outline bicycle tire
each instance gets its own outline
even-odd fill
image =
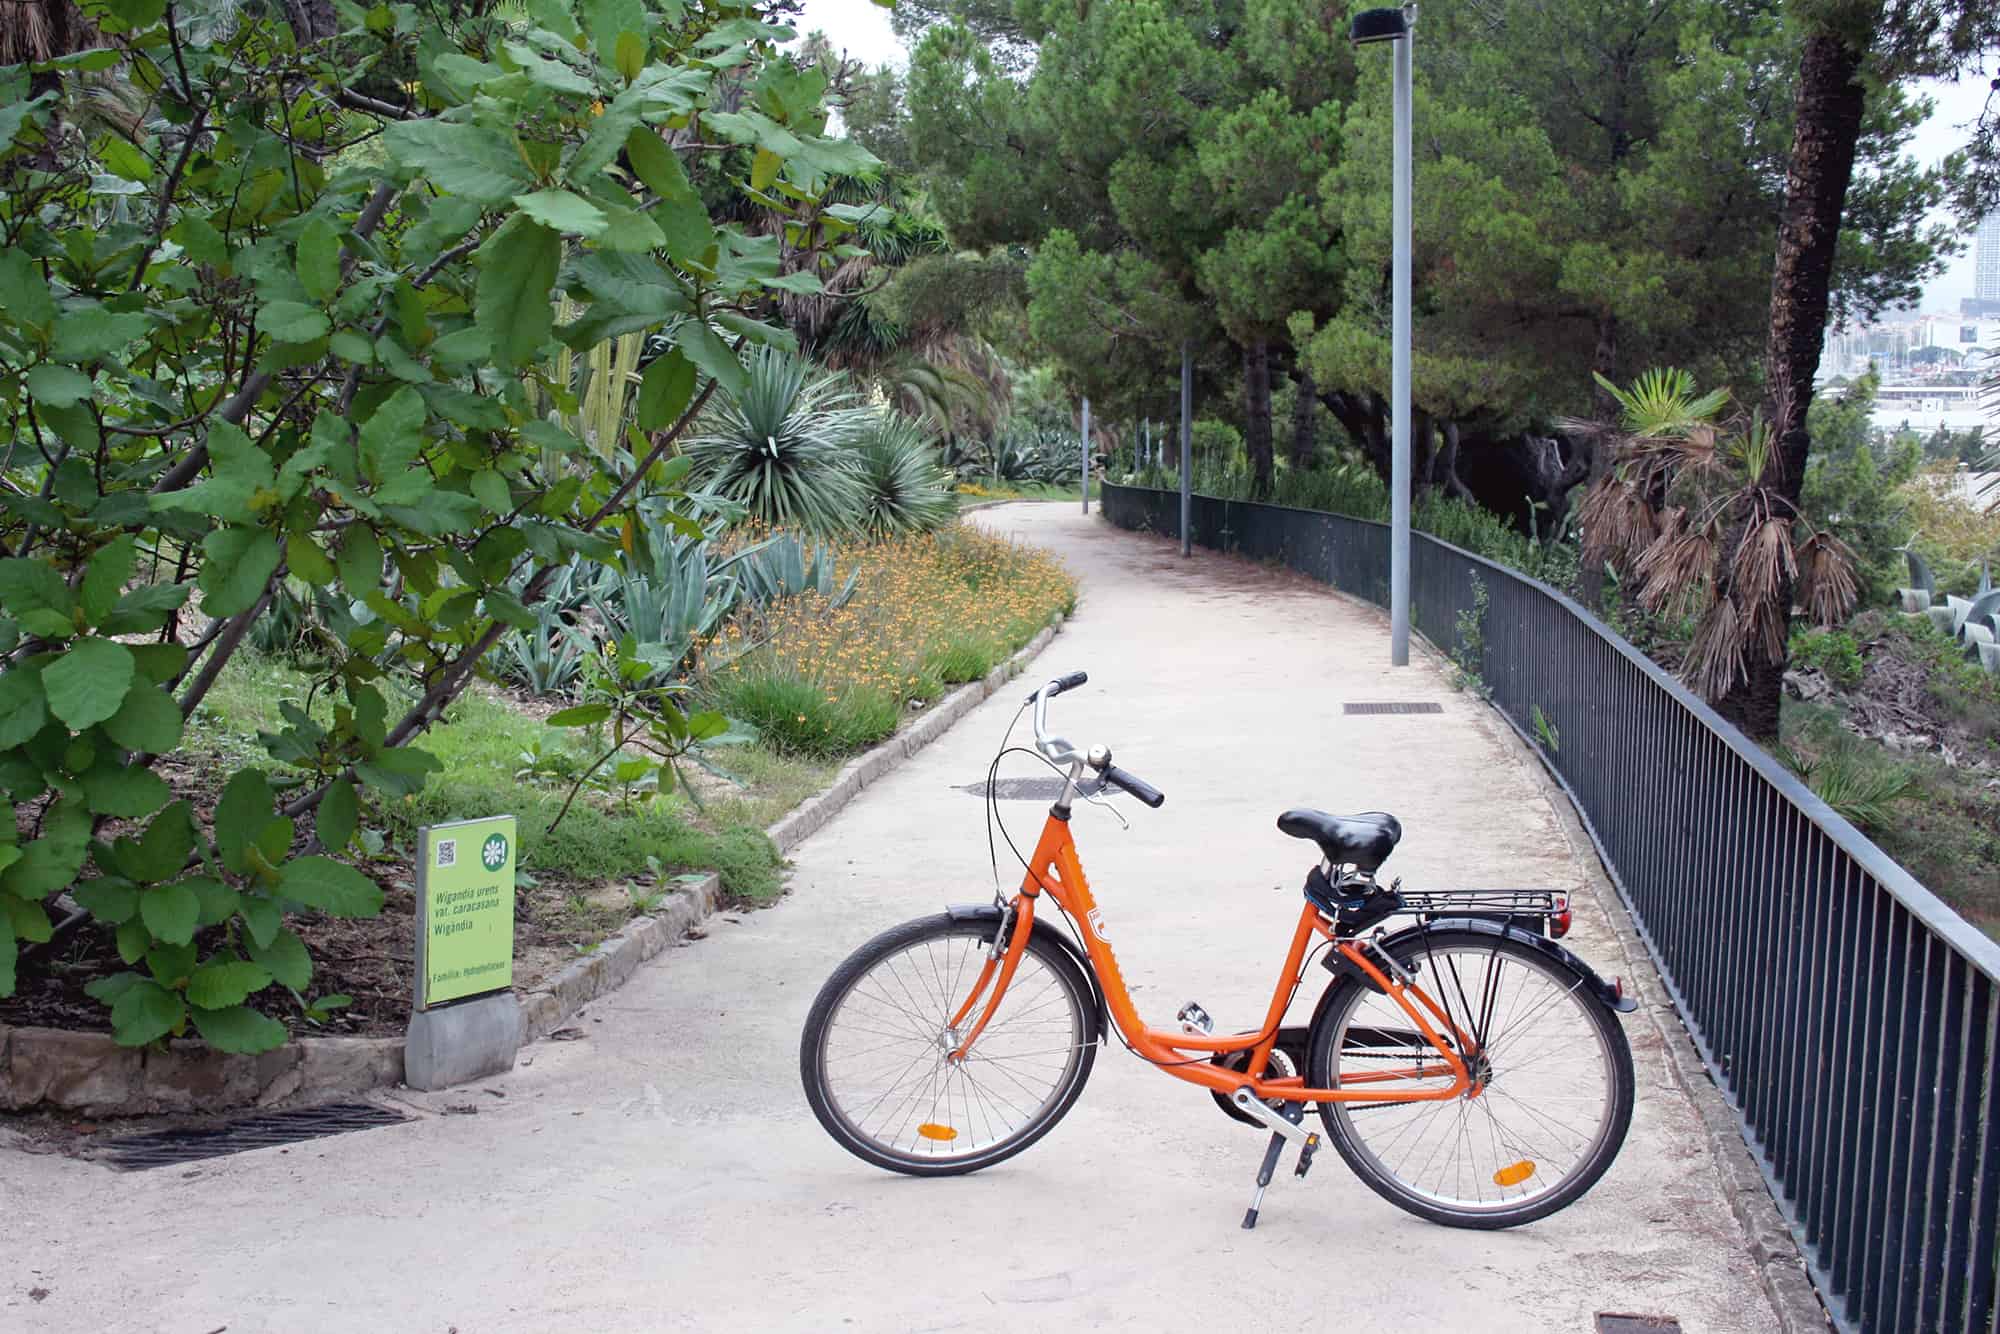
[[[826,1132],[858,1158],[889,1170],[920,1176],[958,1175],[983,1169],[1021,1152],[1049,1131],[1073,1105],[1093,1068],[1097,1033],[1094,995],[1080,969],[1059,945],[1032,934],[1008,994],[962,1064],[943,1059],[963,1034],[948,1030],[945,1023],[967,994],[992,942],[994,924],[941,915],[913,920],[885,931],[856,950],[831,975],[812,1004],[801,1038],[800,1070],[808,1102]],[[874,1056],[880,1069],[901,1072],[871,1100],[872,1081],[846,1072]],[[850,1031],[878,1045],[854,1053],[846,1048]],[[1034,1095],[1032,1109],[1017,1105]]]
[[[1575,971],[1522,943],[1485,934],[1445,929],[1397,945],[1398,961],[1417,970],[1417,980],[1474,1039],[1474,1063],[1484,1076],[1481,1091],[1442,1101],[1319,1104],[1330,1141],[1356,1175],[1390,1203],[1437,1224],[1477,1229],[1503,1229],[1535,1221],[1574,1203],[1602,1177],[1622,1146],[1632,1115],[1635,1082],[1630,1048],[1615,1015],[1596,998]],[[1351,975],[1330,986],[1313,1024],[1307,1050],[1313,1087],[1341,1088],[1342,1071],[1389,1070],[1388,1062],[1417,1062],[1402,1068],[1418,1071],[1429,1048],[1394,1001]],[[1429,1076],[1410,1075],[1412,1089],[1450,1084],[1448,1066],[1437,1060]],[[1593,1119],[1571,1123],[1579,1110]]]

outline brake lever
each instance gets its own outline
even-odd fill
[[[1085,793],[1079,784],[1078,793],[1087,803],[1105,810],[1116,818],[1124,831],[1129,832],[1131,826],[1124,816],[1106,800],[1101,799],[1100,795],[1111,786],[1099,773],[1098,780],[1099,786],[1094,791]]]

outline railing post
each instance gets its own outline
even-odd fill
[[[1192,355],[1190,342],[1184,340],[1182,344],[1180,446],[1180,521],[1181,555],[1185,558],[1191,555],[1191,424],[1192,402]]]
[[[1086,397],[1082,399],[1081,420],[1081,465],[1080,469],[1082,512],[1086,517],[1089,513],[1090,452],[1090,400]]]

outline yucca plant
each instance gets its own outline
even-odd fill
[[[819,373],[810,363],[776,349],[760,346],[746,358],[747,384],[739,397],[711,410],[685,451],[694,464],[690,484],[740,505],[753,517],[773,525],[794,526],[821,533],[851,531],[860,523],[862,494],[852,447],[869,425],[873,413],[861,404],[843,375]]]
[[[1713,701],[1747,676],[1752,654],[1774,663],[1784,660],[1795,599],[1814,622],[1831,628],[1851,611],[1859,592],[1853,553],[1831,533],[1817,528],[1774,486],[1781,463],[1775,432],[1759,413],[1718,421],[1729,399],[1723,390],[1697,395],[1693,378],[1680,370],[1651,371],[1627,391],[1597,377],[1621,408],[1618,425],[1598,430],[1616,462],[1592,487],[1581,508],[1584,563],[1595,568],[1608,562],[1620,576],[1636,579],[1640,603],[1656,614],[1694,619],[1695,629],[1681,672],[1692,688]]]
[[[958,505],[949,473],[941,466],[936,448],[922,425],[898,413],[884,412],[855,449],[863,494],[863,528],[880,536],[933,530],[953,519]]]
[[[498,676],[517,685],[536,697],[568,695],[578,680],[589,644],[582,634],[564,621],[559,611],[546,605],[537,609],[537,626],[530,633],[517,630],[502,638],[493,651],[493,669]]]

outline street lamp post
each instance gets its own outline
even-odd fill
[[[1081,418],[1081,467],[1082,513],[1087,516],[1089,512],[1090,459],[1090,439],[1091,417],[1090,400],[1086,397],[1082,398]]]
[[[1392,444],[1391,605],[1392,665],[1406,666],[1409,659],[1410,518],[1411,498],[1411,195],[1412,49],[1417,7],[1412,2],[1399,9],[1372,9],[1355,15],[1350,36],[1357,45],[1390,42],[1394,44],[1394,154],[1392,198],[1393,267],[1392,272]]]

